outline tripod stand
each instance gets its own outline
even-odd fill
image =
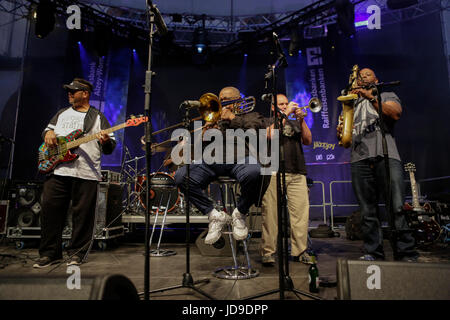
[[[266,85],[271,80],[272,88],[272,94],[274,109],[274,128],[279,130],[280,135],[278,152],[279,158],[279,169],[276,176],[277,184],[278,233],[277,242],[277,247],[279,267],[279,289],[272,290],[246,298],[247,299],[254,299],[279,292],[281,301],[285,299],[285,291],[289,291],[294,293],[298,299],[301,299],[299,295],[303,295],[313,299],[320,300],[321,298],[311,294],[295,289],[291,278],[289,274],[288,243],[288,228],[287,223],[288,219],[286,189],[285,166],[284,140],[283,133],[283,120],[289,121],[284,113],[278,108],[277,97],[277,82],[276,71],[278,67],[287,67],[287,62],[278,39],[277,35],[273,32],[273,39],[278,53],[278,57],[275,63],[269,66],[269,72],[265,75]]]
[[[202,290],[194,286],[200,283],[209,283],[210,279],[205,279],[199,280],[194,282],[193,278],[190,272],[190,207],[189,192],[190,170],[190,164],[191,158],[187,159],[184,156],[187,169],[185,197],[186,201],[185,205],[186,223],[186,238],[185,242],[186,248],[186,268],[181,285],[174,286],[150,291],[152,293],[160,292],[182,288],[186,288],[191,289],[199,293],[209,299],[214,300],[214,298]],[[184,122],[184,126],[187,132],[189,129],[190,120],[189,113],[189,108],[183,104],[179,107],[181,108],[184,107],[185,111]]]

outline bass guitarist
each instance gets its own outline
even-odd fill
[[[94,231],[95,211],[98,181],[101,181],[100,163],[101,153],[112,154],[116,144],[113,133],[107,134],[102,130],[110,128],[109,122],[101,112],[90,105],[89,101],[93,86],[89,81],[76,77],[70,84],[63,86],[67,91],[70,107],[61,109],[50,121],[42,135],[47,146],[54,147],[57,143],[57,136],[65,136],[80,128],[86,134],[93,134],[98,132],[97,139],[81,145],[76,151],[78,156],[76,160],[71,162],[62,162],[47,176],[44,182],[41,223],[41,238],[39,251],[40,259],[32,266],[36,268],[44,268],[61,261],[62,257],[62,233],[70,201],[72,201],[72,238],[67,251],[70,257],[68,265],[80,265],[87,257]]]

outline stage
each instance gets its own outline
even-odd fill
[[[191,273],[195,281],[209,278],[209,283],[198,284],[198,287],[218,300],[238,300],[270,290],[279,288],[278,267],[266,267],[262,265],[259,253],[260,239],[256,237],[250,240],[249,251],[252,267],[259,270],[259,276],[252,279],[240,280],[228,280],[215,278],[212,274],[219,267],[229,266],[233,264],[231,256],[203,256],[195,243],[191,243]],[[87,263],[81,265],[81,282],[84,277],[111,274],[122,274],[131,280],[140,294],[144,289],[144,244],[137,242],[125,242],[126,238],[118,238],[117,245],[111,245],[105,250],[101,250],[94,246],[88,257]],[[337,299],[336,277],[336,263],[338,258],[351,259],[358,259],[362,254],[362,240],[351,241],[346,239],[345,229],[337,229],[341,237],[327,238],[311,238],[311,248],[317,255],[317,264],[321,281],[327,281],[330,287],[321,286],[318,295],[325,300],[333,300]],[[48,273],[54,266],[43,269],[33,269],[33,264],[38,257],[37,248],[26,248],[19,250],[15,248],[14,242],[9,242],[4,239],[0,248],[0,276],[32,276],[37,278],[43,276],[59,276],[68,277],[66,263]],[[186,262],[186,248],[184,243],[177,242],[167,243],[162,242],[161,249],[174,250],[177,254],[170,257],[150,257],[150,290],[155,290],[181,284]],[[441,243],[419,250],[420,254],[419,263],[450,263],[450,251],[447,245]],[[187,288],[173,290],[149,295],[151,300],[207,300],[205,297]],[[290,262],[289,269],[295,288],[302,291],[308,292],[308,270],[309,266],[298,262]],[[279,292],[257,299],[260,300],[280,300]],[[392,252],[386,239],[385,248],[388,261],[392,261]],[[295,300],[299,299],[291,292],[286,291],[285,296],[286,300]],[[303,300],[311,300],[310,298],[300,295]],[[243,257],[240,253],[238,261],[243,261]],[[313,221],[311,225],[318,223]]]

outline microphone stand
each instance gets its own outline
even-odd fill
[[[144,114],[148,120],[145,124],[145,145],[146,167],[146,174],[145,172],[147,188],[146,196],[145,229],[145,247],[144,280],[144,300],[149,300],[149,291],[150,285],[149,281],[150,271],[150,248],[149,244],[150,232],[149,233],[150,225],[150,218],[149,195],[151,188],[150,174],[151,166],[151,129],[152,131],[151,122],[151,105],[150,107],[151,84],[153,73],[151,70],[152,60],[152,49],[154,33],[155,18],[155,14],[151,8],[151,4],[147,3],[148,8],[150,29],[149,34],[148,66],[146,71],[145,78],[144,92],[145,92]]]
[[[190,197],[189,188],[190,176],[190,164],[192,157],[186,161],[186,180],[185,197],[186,201],[185,204],[186,226],[186,238],[185,242],[186,248],[186,268],[181,285],[174,286],[150,291],[152,293],[160,292],[182,288],[188,288],[193,290],[199,293],[207,298],[211,300],[216,300],[214,298],[199,288],[195,287],[196,284],[201,283],[209,283],[210,279],[205,279],[199,280],[194,282],[193,278],[190,272]],[[190,118],[189,112],[190,110],[189,104],[184,101],[179,107],[185,109],[184,124],[185,129],[189,132]]]
[[[285,170],[285,154],[284,150],[283,119],[287,119],[286,115],[278,108],[277,99],[277,83],[276,70],[280,67],[286,67],[287,63],[286,59],[280,47],[276,34],[274,32],[274,37],[278,51],[278,58],[274,64],[269,66],[269,72],[265,75],[266,85],[271,79],[272,87],[272,91],[273,103],[275,107],[274,118],[274,128],[279,130],[279,158],[280,162],[276,177],[277,181],[277,200],[278,222],[277,248],[279,267],[279,288],[258,294],[244,299],[254,299],[279,292],[281,301],[285,299],[285,291],[292,291],[300,300],[300,294],[316,300],[321,300],[322,298],[294,288],[293,282],[289,274],[288,241],[288,228],[287,224],[288,218]]]
[[[390,227],[390,238],[391,246],[393,250],[394,260],[398,255],[397,248],[398,232],[395,226],[395,220],[392,203],[392,191],[390,175],[390,167],[388,149],[386,137],[386,129],[383,117],[382,108],[381,92],[381,88],[385,86],[392,86],[400,84],[399,80],[394,82],[373,84],[370,86],[376,94],[378,106],[378,112],[380,129],[382,137],[382,146],[385,169],[385,199],[386,211],[389,215]]]

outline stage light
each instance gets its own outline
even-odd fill
[[[134,49],[132,49],[133,53],[136,53],[136,49],[132,48]]]
[[[76,42],[80,45],[81,45],[81,41]]]
[[[38,5],[36,10],[34,14],[36,20],[35,25],[35,35],[39,38],[45,38],[54,28],[56,19],[55,18],[56,9],[54,3],[48,0],[41,0]]]
[[[349,37],[356,33],[354,19],[355,21],[354,5],[348,0],[336,0],[335,7],[337,15],[337,19],[338,25],[341,31],[344,35]]]
[[[193,45],[195,50],[194,51],[199,54],[205,54],[207,50],[208,42],[207,35],[207,31],[203,28],[197,28],[194,32]]]
[[[302,41],[301,34],[303,33],[298,28],[303,29],[297,25],[295,25],[291,27],[291,34],[289,47],[289,51],[288,51],[290,56],[294,56],[298,54]]]
[[[249,55],[246,53],[245,52],[244,57],[247,57]]]
[[[95,26],[94,31],[94,36],[95,42],[94,44],[97,55],[101,57],[106,56],[108,52],[109,48],[110,45],[112,41],[112,37],[111,26],[101,25],[103,24],[99,24]]]

